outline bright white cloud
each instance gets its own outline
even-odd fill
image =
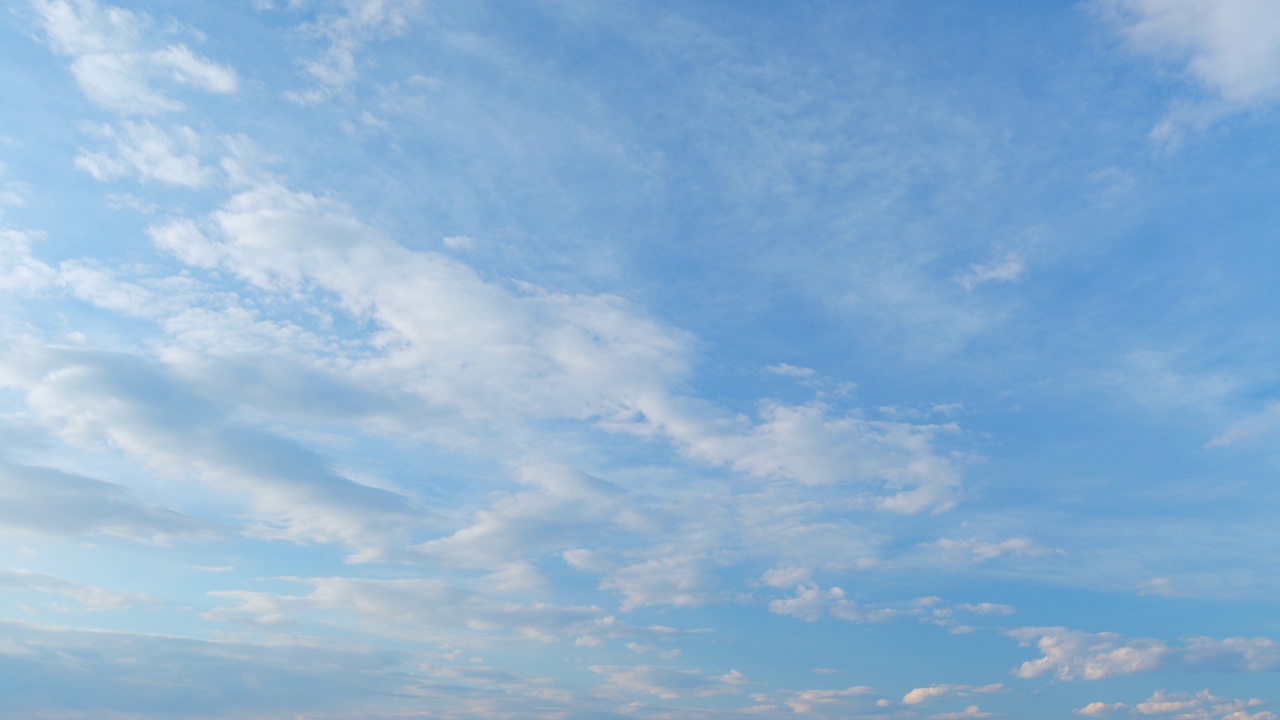
[[[234,70],[201,57],[181,43],[157,48],[146,39],[151,22],[146,16],[117,7],[103,7],[90,0],[29,0],[38,14],[51,46],[58,53],[72,58],[72,71],[81,89],[91,101],[111,111],[128,115],[144,115],[181,110],[183,104],[155,86],[165,82],[188,86],[211,93],[228,94],[238,90],[238,78]]]

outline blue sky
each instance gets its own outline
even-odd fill
[[[1280,88],[1280,10],[1263,0],[1096,0],[1091,2],[431,3],[414,0],[259,0],[222,3],[13,0],[0,22],[0,718],[642,718],[1170,718],[1174,720],[1275,720],[1280,659],[1277,457],[1280,409],[1276,122]]]

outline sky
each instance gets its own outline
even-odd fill
[[[640,2],[356,0],[136,1],[8,0],[0,13],[0,715],[28,720],[746,719],[751,718],[1276,720],[1280,715],[1280,443],[1280,201],[1280,6],[1266,0]]]

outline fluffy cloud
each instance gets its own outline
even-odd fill
[[[1112,633],[1089,633],[1061,628],[1020,628],[1007,633],[1024,645],[1036,644],[1042,655],[1039,659],[1026,662],[1013,672],[1019,677],[1030,678],[1050,673],[1060,680],[1084,679],[1089,680],[1154,671],[1170,663],[1177,663],[1194,670],[1209,668],[1231,672],[1268,672],[1280,668],[1280,645],[1268,638],[1249,638],[1239,637],[1220,639],[1202,637],[1188,638],[1183,646],[1170,646],[1155,639],[1131,639]]]
[[[1133,710],[1135,714],[1148,716],[1159,715],[1173,715],[1179,720],[1274,720],[1276,715],[1268,711],[1249,712],[1265,703],[1257,698],[1246,700],[1230,700],[1213,696],[1207,689],[1195,694],[1179,693],[1168,694],[1158,690],[1147,700],[1136,705]]]
[[[201,157],[205,143],[204,138],[187,126],[178,126],[167,130],[148,122],[124,122],[117,128],[107,124],[95,129],[93,133],[114,146],[113,151],[83,152],[75,159],[76,166],[100,181],[108,181],[124,177],[135,177],[143,184],[157,182],[162,184],[193,188],[205,186],[214,180],[214,171],[202,163]]]
[[[29,294],[43,289],[52,283],[56,277],[56,271],[31,255],[31,245],[39,238],[33,233],[4,228],[0,228],[0,289],[8,293]]]
[[[470,267],[440,253],[408,250],[358,220],[335,201],[266,184],[238,194],[201,223],[178,219],[151,229],[155,244],[191,265],[227,269],[264,292],[294,292],[311,286],[335,294],[344,313],[377,321],[381,331],[372,340],[380,355],[353,364],[352,371],[409,392],[437,411],[453,413],[459,421],[498,426],[535,419],[565,418],[591,420],[610,430],[665,437],[689,457],[755,476],[815,485],[852,481],[883,488],[875,503],[882,509],[906,514],[947,509],[957,501],[960,475],[952,460],[932,449],[938,435],[956,432],[956,426],[868,420],[855,413],[843,414],[818,401],[799,405],[761,402],[758,421],[728,413],[710,402],[672,392],[690,376],[692,339],[684,332],[661,325],[618,297],[556,294],[528,286],[506,287],[483,279]]]
[[[973,264],[966,273],[959,276],[958,281],[966,291],[971,291],[983,283],[994,282],[1013,282],[1021,276],[1025,268],[1024,261],[1017,253],[1010,252],[998,260],[985,264]]]
[[[1196,669],[1205,668],[1241,672],[1268,672],[1280,669],[1280,645],[1269,638],[1251,638],[1237,637],[1221,639],[1215,639],[1207,637],[1194,637],[1186,640],[1186,646],[1183,652],[1184,659],[1189,666]]]
[[[144,38],[151,22],[146,16],[116,7],[103,7],[90,0],[31,0],[31,5],[38,14],[51,46],[56,52],[72,58],[72,71],[81,89],[91,101],[111,111],[128,115],[151,114],[180,110],[183,104],[155,86],[158,81],[184,85],[211,93],[232,94],[238,89],[238,78],[234,70],[199,56],[184,44],[172,44],[157,49]]]
[[[1020,678],[1033,678],[1049,673],[1059,680],[1097,680],[1108,677],[1155,671],[1171,654],[1170,648],[1157,640],[1145,639],[1126,639],[1113,633],[1089,633],[1061,628],[1022,628],[1008,632],[1023,645],[1035,644],[1043,657],[1024,663],[1013,672]]]
[[[938,685],[913,689],[904,696],[901,701],[903,705],[918,705],[929,701],[946,698],[960,698],[971,697],[977,694],[986,694],[1004,691],[1003,684],[997,683],[984,686],[954,685]]]
[[[1208,89],[1235,104],[1274,100],[1280,96],[1280,14],[1274,4],[1264,0],[1103,0],[1097,4],[1111,21],[1117,24],[1130,44],[1140,52],[1184,65],[1186,72]]]
[[[1033,557],[1042,556],[1050,552],[1031,539],[1023,536],[1014,536],[1001,541],[987,541],[976,538],[955,539],[941,538],[934,544],[949,554],[966,555],[977,563],[1007,555]]]

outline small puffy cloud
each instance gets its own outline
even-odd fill
[[[776,365],[767,366],[765,369],[769,373],[785,377],[800,378],[809,378],[815,376],[815,371],[811,368],[795,366],[785,363],[780,363]]]
[[[933,544],[950,554],[969,556],[974,562],[981,562],[1007,555],[1026,557],[1039,557],[1052,552],[1026,536],[1016,536],[999,541],[988,541],[975,538],[956,539],[942,538]]]
[[[816,710],[836,712],[846,708],[851,710],[866,703],[875,690],[867,686],[854,686],[844,689],[815,689],[794,692],[782,701],[797,714],[806,714]]]
[[[983,686],[959,685],[937,685],[913,689],[904,696],[901,701],[903,705],[916,705],[943,698],[966,698],[981,694],[997,693],[1004,691],[1004,686],[1001,682]]]
[[[799,584],[808,581],[812,572],[807,568],[791,566],[779,566],[762,573],[761,579],[766,585],[777,588],[791,587]]]
[[[442,238],[442,244],[447,248],[451,250],[469,250],[475,247],[477,240],[471,236],[460,235],[456,236],[446,236]]]
[[[853,601],[845,599],[845,593],[840,587],[834,587],[824,591],[814,583],[802,583],[796,589],[796,594],[792,598],[777,599],[770,602],[767,609],[774,614],[793,617],[812,623],[828,613],[840,616],[852,617],[857,615],[856,605]]]
[[[1117,703],[1109,704],[1102,702],[1092,702],[1080,708],[1074,709],[1073,713],[1090,717],[1098,717],[1115,712],[1122,711],[1128,707],[1122,703]]]
[[[1160,667],[1174,652],[1165,644],[1153,639],[1127,639],[1113,633],[1089,633],[1061,628],[1033,628],[1014,629],[1007,633],[1023,645],[1035,644],[1043,657],[1024,663],[1013,671],[1016,676],[1027,679],[1049,674],[1060,680],[1093,680],[1122,675],[1150,672]]]
[[[993,713],[983,712],[978,705],[972,705],[959,712],[941,713],[928,716],[929,720],[963,720],[967,718],[985,718],[994,717]]]
[[[973,604],[967,603],[957,605],[956,608],[966,612],[983,615],[1001,615],[1005,616],[1014,614],[1017,610],[1013,606],[986,602]]]
[[[972,264],[968,271],[959,276],[957,280],[966,291],[971,291],[982,284],[990,282],[1011,282],[1020,278],[1025,269],[1024,261],[1017,253],[1009,252],[1001,258],[985,264]]]
[[[238,90],[238,78],[234,70],[199,56],[182,43],[157,48],[145,37],[152,24],[147,16],[117,7],[100,5],[92,0],[31,0],[51,47],[60,54],[72,58],[72,71],[80,88],[92,102],[114,112],[130,115],[144,115],[180,110],[184,105],[156,87],[157,83],[184,85],[211,93],[228,94]]]
[[[1145,596],[1155,596],[1170,597],[1178,595],[1170,579],[1163,577],[1156,577],[1140,585],[1139,594]]]

